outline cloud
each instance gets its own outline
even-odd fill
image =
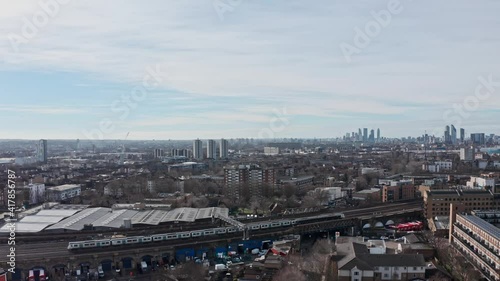
[[[0,111],[9,112],[18,112],[38,114],[51,115],[75,114],[85,113],[85,111],[81,109],[73,108],[69,108],[71,107],[66,108],[51,106],[35,106],[15,105],[0,105]]]
[[[144,119],[129,120],[133,126],[162,126],[172,124],[224,124],[233,123],[258,124],[267,122],[274,108],[285,108],[295,117],[313,116],[350,122],[347,126],[357,126],[367,114],[382,123],[388,115],[393,117],[428,115],[440,120],[441,110],[473,93],[478,76],[492,73],[500,78],[500,58],[496,55],[500,45],[497,31],[500,26],[497,13],[500,3],[493,1],[466,2],[405,2],[405,10],[394,18],[389,26],[351,63],[347,63],[338,47],[340,43],[352,41],[355,27],[365,25],[371,18],[371,12],[385,8],[386,2],[361,1],[356,4],[323,0],[312,3],[294,0],[267,2],[246,1],[237,7],[221,22],[210,1],[202,3],[152,0],[146,5],[136,2],[90,0],[69,2],[27,43],[19,46],[19,52],[14,52],[8,39],[0,40],[0,71],[39,71],[70,72],[90,77],[90,83],[76,83],[81,88],[109,83],[134,86],[141,84],[147,66],[161,65],[164,79],[157,92],[151,93],[147,108],[152,113],[137,111]],[[23,17],[30,19],[39,8],[36,3],[4,1],[0,14],[0,34],[22,33]],[[68,114],[81,112],[59,106],[48,108],[27,105],[15,111],[49,114]],[[497,94],[483,107],[492,109],[499,99]],[[152,115],[162,107],[170,117]],[[69,95],[53,102],[68,104],[71,99]]]

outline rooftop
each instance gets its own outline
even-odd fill
[[[369,188],[371,189],[366,189],[356,192],[359,193],[366,193],[370,194],[371,193],[375,193],[380,192],[380,189],[376,188]]]
[[[132,224],[142,224],[157,225],[161,222],[168,212],[169,211],[159,210],[149,210],[145,211],[141,211],[137,213],[133,218],[132,216]]]
[[[23,233],[33,232],[37,232],[41,231],[51,225],[57,223],[67,217],[71,216],[79,211],[79,209],[70,209],[66,210],[60,209],[45,209],[25,216],[16,223],[16,232]],[[5,232],[9,232],[7,224],[0,228],[0,233]]]
[[[70,184],[64,184],[66,185],[62,185],[51,187],[46,188],[49,190],[56,191],[64,191],[73,189],[78,188],[80,188],[80,185]]]
[[[487,233],[496,239],[500,239],[500,229],[480,218],[476,216],[470,215],[457,215],[463,218],[472,224],[473,224]]]
[[[86,209],[82,211],[77,214],[65,219],[57,224],[51,226],[46,230],[72,230],[76,231],[83,230],[85,225],[92,224],[98,219],[109,213],[111,209],[99,207],[100,208],[94,208]]]
[[[138,213],[138,211],[125,209],[121,209],[123,210],[113,210],[111,211],[107,214],[96,220],[93,224],[94,227],[103,227],[118,228],[122,227],[124,223],[124,219],[130,219]]]

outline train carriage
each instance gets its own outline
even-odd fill
[[[111,246],[111,241],[108,239],[104,239],[106,240],[100,240],[96,241],[98,247],[106,247]]]
[[[206,229],[208,230],[204,230],[203,233],[204,236],[215,235],[215,230],[213,229]]]
[[[170,233],[166,235],[165,238],[167,240],[171,240],[180,238],[179,237],[179,233]]]
[[[166,235],[153,235],[152,238],[153,241],[156,242],[165,240]]]
[[[126,244],[136,244],[140,242],[139,239],[140,241],[140,237],[128,237],[130,238],[126,238],[125,243]]]
[[[78,249],[81,248],[81,242],[69,242],[68,246],[68,250]]]
[[[226,234],[227,232],[227,228],[217,228],[216,230],[215,228],[215,233],[218,234]]]
[[[270,226],[270,227],[275,228],[276,227],[280,227],[282,224],[282,222],[280,221],[276,222],[272,222]]]
[[[111,239],[111,243],[113,246],[117,245],[121,245],[125,244],[126,239],[122,238],[113,238],[115,239]]]
[[[96,241],[85,241],[84,243],[83,241],[82,248],[95,248],[97,245]]]
[[[203,235],[203,232],[201,231],[192,231],[191,233],[191,237],[199,237]]]
[[[152,237],[150,236],[143,236],[145,237],[141,237],[140,240],[141,243],[148,243],[152,241]]]

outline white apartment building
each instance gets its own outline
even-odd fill
[[[493,178],[475,177],[471,177],[470,181],[467,181],[466,186],[470,188],[478,188],[483,189],[488,186],[493,188],[494,186],[495,188],[495,179]]]
[[[270,156],[274,155],[278,155],[280,153],[280,149],[277,147],[264,147],[264,154]]]
[[[30,184],[24,187],[24,189],[28,189],[29,191],[29,204],[32,205],[42,203],[45,201],[45,193],[46,189],[45,184],[36,184],[30,183]]]
[[[81,185],[67,184],[63,185],[52,187],[47,188],[47,192],[50,200],[60,202],[58,201],[63,201],[79,196],[81,193]]]
[[[465,147],[467,148],[461,148],[460,151],[460,160],[463,161],[473,161],[474,159],[474,148],[470,147]]]

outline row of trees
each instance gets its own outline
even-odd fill
[[[480,276],[479,272],[475,269],[473,265],[466,260],[449,242],[446,238],[435,237],[430,231],[425,233],[425,235],[430,245],[433,246],[436,251],[436,258],[442,266],[456,278],[463,281],[475,280],[479,280]]]

